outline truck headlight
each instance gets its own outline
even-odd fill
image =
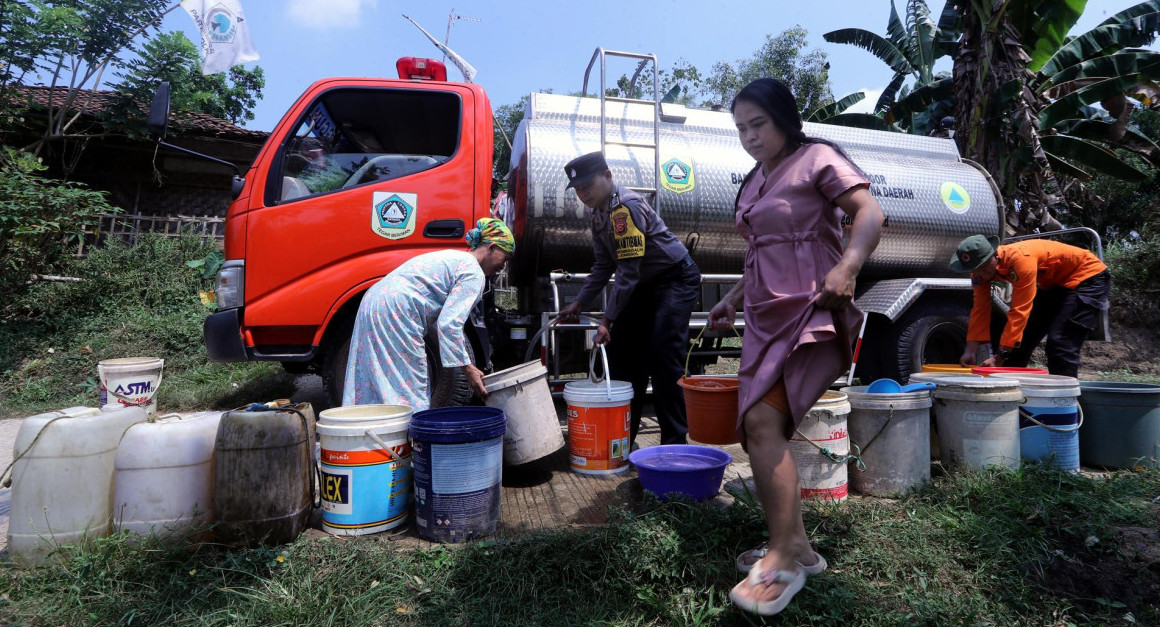
[[[244,260],[227,260],[222,266],[219,272],[216,289],[216,303],[219,310],[242,307],[244,298]]]

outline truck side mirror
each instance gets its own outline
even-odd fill
[[[148,115],[147,126],[149,132],[156,140],[164,140],[166,135],[168,121],[170,110],[170,85],[168,81],[164,81],[159,84],[156,92]]]

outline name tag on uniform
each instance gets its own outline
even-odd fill
[[[630,211],[626,206],[621,205],[611,212],[610,220],[616,252],[616,256],[618,260],[643,257],[645,250],[645,239],[643,234],[637,227],[632,219]]]

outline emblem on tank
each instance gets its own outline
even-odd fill
[[[678,194],[688,192],[695,188],[695,178],[693,162],[692,158],[672,158],[661,165],[661,184],[663,188]]]
[[[380,192],[374,192],[372,202],[371,229],[380,236],[389,239],[400,239],[411,235],[415,229],[415,216],[417,212],[417,195],[408,193]]]
[[[971,206],[971,201],[968,192],[960,185],[956,183],[947,181],[941,184],[940,192],[943,203],[953,212],[957,214],[962,214],[968,211]]]

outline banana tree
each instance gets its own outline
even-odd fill
[[[857,46],[870,52],[885,63],[894,71],[894,75],[875,105],[875,113],[883,118],[887,127],[897,125],[911,133],[928,134],[938,120],[951,109],[950,96],[951,77],[936,75],[934,65],[939,58],[953,54],[959,34],[960,21],[958,12],[951,8],[943,12],[936,24],[924,0],[907,0],[905,24],[901,18],[892,0],[886,37],[858,28],[841,29],[824,34],[826,41]],[[934,85],[939,85],[934,89],[927,89]]]
[[[1009,232],[1020,233],[1061,227],[1047,208],[1064,202],[1053,190],[1065,188],[1055,176],[1087,179],[1095,171],[1128,180],[1139,180],[1148,176],[1116,153],[1117,148],[1135,152],[1153,165],[1160,165],[1160,148],[1127,125],[1135,101],[1153,107],[1160,90],[1160,55],[1131,47],[1151,43],[1160,25],[1160,0],[1145,2],[1112,16],[1087,33],[1070,39],[1065,36],[1085,9],[1086,0],[974,0],[959,8],[963,29],[953,71],[955,110],[960,131],[956,137],[963,155],[982,164],[996,180],[1007,202],[1006,219]]]

